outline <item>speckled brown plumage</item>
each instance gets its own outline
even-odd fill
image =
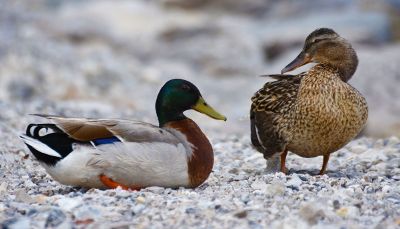
[[[358,62],[356,54],[349,43],[330,29],[319,29],[310,34],[307,38],[303,50],[296,59],[285,68],[282,72],[290,71],[309,62],[318,63],[308,71],[298,75],[273,75],[276,81],[266,83],[253,97],[250,114],[251,122],[251,140],[256,149],[262,153],[266,159],[277,153],[281,153],[281,171],[286,172],[285,161],[287,150],[303,157],[309,157],[324,156],[324,161],[320,174],[324,173],[330,154],[344,146],[360,132],[366,123],[368,112],[366,100],[357,90],[347,83],[355,71]]]
[[[263,88],[256,92],[252,98],[252,102],[250,114],[251,126],[251,139],[253,144],[259,151],[263,153],[266,159],[273,155],[274,153],[282,151],[286,141],[279,131],[281,129],[280,125],[285,123],[280,121],[282,116],[288,113],[292,106],[297,96],[298,89],[301,81],[301,76],[281,75],[274,75],[273,77],[277,79],[277,81],[266,83]]]

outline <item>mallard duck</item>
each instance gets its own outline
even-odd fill
[[[188,81],[180,79],[169,80],[161,89],[156,100],[156,110],[159,126],[137,121],[114,119],[102,119],[70,118],[46,115],[37,115],[48,120],[52,123],[36,124],[30,124],[27,128],[26,133],[21,138],[52,178],[65,185],[93,188],[115,188],[119,186],[124,189],[136,190],[151,186],[169,187],[173,188],[182,187],[194,188],[200,185],[208,178],[213,166],[214,159],[212,146],[207,138],[195,122],[185,116],[182,112],[192,109],[205,114],[212,118],[219,120],[227,120],[206,103],[197,87]]]
[[[306,38],[303,49],[295,59],[282,70],[281,74],[268,75],[277,80],[265,84],[252,98],[252,102],[250,114],[251,124],[251,139],[252,143],[258,151],[264,154],[264,158],[269,159],[280,154],[280,171],[286,173],[285,162],[288,150],[302,157],[310,157],[323,156],[323,163],[319,174],[324,175],[330,155],[345,145],[359,133],[366,124],[368,113],[367,102],[360,92],[347,83],[357,69],[358,59],[356,53],[348,41],[341,37],[331,29],[322,28],[314,31]],[[308,63],[317,63],[309,71],[296,75],[286,75],[284,74]]]

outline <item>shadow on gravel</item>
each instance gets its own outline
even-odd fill
[[[324,173],[331,178],[345,178],[352,179],[359,178],[363,175],[360,173],[356,172],[352,172],[334,171],[328,170]],[[309,175],[312,176],[318,176],[319,172],[320,171],[316,169],[310,170],[302,170],[290,169],[289,174]]]

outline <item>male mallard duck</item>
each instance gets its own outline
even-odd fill
[[[350,44],[331,29],[323,28],[314,31],[307,37],[302,51],[292,62],[283,69],[280,75],[271,75],[276,81],[266,83],[252,98],[252,104],[250,113],[251,125],[251,140],[256,149],[264,154],[264,158],[268,159],[280,152],[281,158],[280,170],[286,173],[285,161],[288,150],[302,157],[310,157],[323,156],[323,164],[319,174],[324,174],[330,154],[344,146],[362,130],[367,120],[368,110],[365,98],[354,88],[347,83],[354,73],[357,67],[358,61],[356,53]],[[318,63],[308,71],[297,75],[282,75],[310,62]]]
[[[173,187],[197,187],[207,179],[212,169],[214,160],[212,146],[197,124],[182,113],[187,110],[192,109],[219,120],[226,120],[226,118],[217,112],[205,102],[197,87],[188,81],[177,79],[169,80],[161,89],[156,100],[156,110],[159,122],[159,127],[151,124],[137,121],[112,119],[102,119],[68,118],[55,116],[39,115],[51,121],[51,123],[39,124],[31,124],[27,127],[26,134],[21,137],[30,150],[53,178],[63,184],[75,186],[95,188],[115,188],[119,186],[125,189],[138,189],[150,186]]]

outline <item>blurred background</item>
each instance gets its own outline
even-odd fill
[[[164,82],[172,78],[184,78],[197,85],[205,98],[211,105],[228,117],[228,123],[212,120],[201,114],[187,112],[211,137],[226,134],[249,135],[248,114],[251,96],[269,79],[258,76],[262,74],[277,73],[298,54],[307,35],[315,29],[321,27],[330,27],[352,43],[358,54],[360,62],[357,72],[350,83],[365,95],[369,103],[370,113],[368,124],[365,134],[374,137],[400,136],[400,0],[338,0],[304,1],[274,0],[117,0],[102,1],[30,0],[0,0],[0,122],[22,133],[28,122],[34,119],[28,113],[48,113],[71,116],[128,118],[157,123],[154,106],[158,91]],[[311,66],[305,66],[296,72],[304,71]]]

